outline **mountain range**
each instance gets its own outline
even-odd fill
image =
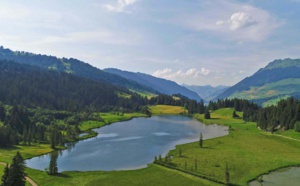
[[[165,94],[171,95],[176,94],[180,94],[191,99],[199,101],[202,99],[198,94],[190,90],[183,86],[179,85],[176,83],[172,81],[160,78],[155,77],[147,74],[130,72],[112,68],[107,68],[109,69],[104,69],[105,72],[108,72],[113,74],[118,75],[129,80],[131,80],[143,85],[153,88],[156,91]]]
[[[201,86],[193,85],[187,85],[183,84],[183,86],[195,92],[201,97],[202,97],[205,102],[210,102],[208,101],[213,100],[219,95],[229,88],[229,86],[221,86],[221,85],[214,87],[210,85]]]
[[[68,58],[58,58],[54,56],[43,55],[20,51],[14,51],[5,48],[1,46],[0,49],[0,60],[8,60],[13,61],[17,63],[25,64],[39,67],[43,69],[55,70],[56,71],[69,73],[78,76],[82,77],[101,82],[104,82],[124,87],[138,92],[142,92],[159,93],[149,87],[144,86],[135,82],[110,73],[105,72],[82,61],[72,58],[66,59]]]
[[[259,70],[253,75],[244,79],[235,85],[231,87],[218,96],[216,99],[231,98],[239,98],[251,100],[265,106],[276,104],[280,100],[291,96],[296,97],[300,97],[300,59],[290,59],[288,58],[283,60],[279,59],[274,61],[268,64],[266,67]]]

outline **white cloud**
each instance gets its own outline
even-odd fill
[[[223,39],[236,41],[240,42],[249,41],[262,41],[269,37],[278,26],[282,25],[282,21],[279,20],[265,10],[258,8],[254,6],[236,1],[227,1],[221,0],[211,1],[204,1],[202,5],[205,9],[195,13],[186,14],[176,18],[176,22],[190,29],[199,31],[204,32],[208,32],[219,37]]]
[[[244,28],[257,24],[258,22],[253,19],[249,14],[242,12],[238,12],[231,15],[229,22],[230,26],[230,30],[237,30],[243,28]]]
[[[125,11],[125,8],[131,5],[132,5],[138,1],[136,0],[118,0],[116,4],[115,5],[107,4],[102,5],[102,7],[108,11],[115,12],[132,13],[129,11]]]
[[[115,45],[123,45],[127,46],[131,45],[135,45],[137,44],[139,39],[138,38],[139,36],[135,33],[126,33],[126,35],[122,34],[122,33],[104,30],[99,30],[95,31],[72,32],[61,35],[52,36],[52,35],[47,36],[39,40],[38,43],[48,44],[61,43],[82,43],[80,44],[86,43],[90,44],[93,43],[97,43]]]
[[[179,70],[174,72],[172,69],[168,68],[162,69],[164,70],[159,70],[155,71],[152,75],[157,77],[169,79],[180,78],[197,78],[202,76],[206,76],[210,74],[211,71],[207,69],[202,67],[203,68],[198,69],[194,68],[189,69],[185,71],[183,70]]]

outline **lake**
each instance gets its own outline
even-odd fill
[[[290,168],[285,168],[270,172],[271,173],[262,176],[262,182],[259,182],[256,180],[253,181],[248,184],[250,186],[280,186],[284,185],[293,186],[299,186],[300,182],[300,167],[288,167]]]
[[[116,170],[123,170],[136,169],[146,167],[149,163],[153,162],[155,156],[166,155],[170,149],[174,149],[176,145],[181,144],[198,141],[201,133],[204,139],[213,138],[223,136],[228,134],[228,128],[216,125],[205,125],[190,117],[178,116],[156,116],[148,118],[135,118],[129,121],[115,123],[93,130],[98,133],[97,137],[92,138],[74,143],[67,143],[68,149],[60,151],[57,159],[57,163],[59,172],[75,170],[80,171],[103,170],[107,171]],[[27,166],[31,168],[42,170],[49,166],[51,154],[47,154],[42,156],[36,157],[25,161]]]

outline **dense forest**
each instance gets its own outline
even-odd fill
[[[229,99],[219,100],[216,102],[210,102],[207,109],[214,110],[221,108],[226,108],[233,107],[237,111],[243,112],[243,119],[246,121],[250,121],[257,122],[257,125],[260,129],[270,131],[272,132],[279,129],[284,130],[295,129],[295,131],[300,132],[300,99],[292,97],[281,101],[275,106],[271,106],[263,108],[252,102],[247,100],[235,99]]]
[[[39,67],[39,68],[47,70],[49,69],[60,72],[64,72],[96,81],[100,82],[104,82],[110,84],[112,84],[142,92],[144,91],[154,93],[158,93],[158,92],[149,87],[140,84],[134,81],[132,81],[114,74],[109,73],[105,72],[82,61],[72,58],[59,58],[52,56],[37,54],[27,52],[13,51],[9,49],[5,49],[4,47],[0,46],[0,60],[4,60],[13,61],[17,63],[25,64]]]
[[[79,111],[90,108],[100,111],[107,111],[117,107],[132,110],[138,110],[138,106],[146,105],[146,99],[124,88],[79,77],[67,73],[48,70],[44,70],[28,65],[23,65],[8,61],[0,61],[0,99],[4,104],[13,105],[15,102],[30,108],[39,107],[57,110]],[[128,95],[127,97],[121,96],[118,94],[124,94]]]

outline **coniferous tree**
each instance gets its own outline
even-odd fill
[[[3,121],[5,120],[6,116],[6,112],[4,107],[2,103],[0,101],[0,121],[4,122]]]
[[[8,185],[8,183],[9,169],[8,164],[5,165],[7,166],[5,166],[3,175],[1,179],[2,181],[2,185],[0,186],[4,186]]]
[[[58,154],[57,152],[54,152],[50,154],[51,157],[48,169],[47,171],[49,175],[56,175],[58,172],[57,162]]]
[[[199,145],[201,149],[203,146],[203,137],[201,132],[200,134]]]
[[[204,116],[205,119],[210,119],[210,112],[207,110],[206,109]]]
[[[7,181],[8,186],[25,186],[26,181],[25,178],[25,171],[24,173],[25,168],[25,164],[23,158],[19,152],[17,152],[12,161],[12,163],[10,167],[9,168],[9,172],[8,176]]]

